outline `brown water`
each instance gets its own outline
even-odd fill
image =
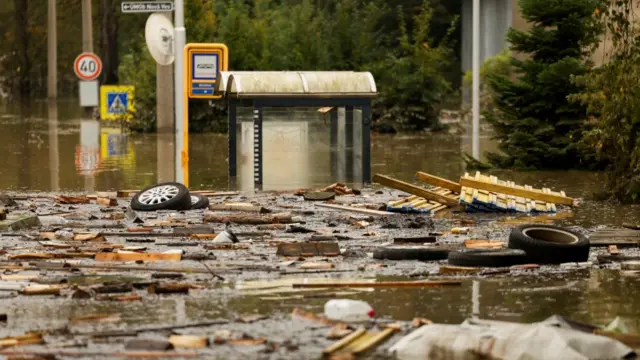
[[[10,105],[0,106],[0,140],[4,155],[4,163],[0,170],[0,189],[40,191],[103,191],[140,188],[161,181],[174,179],[174,143],[172,134],[130,134],[111,123],[81,119],[75,102],[71,101],[48,107],[47,102],[38,102],[25,109],[15,109]],[[304,122],[279,122],[286,125],[265,125],[265,189],[289,190],[304,187],[321,187],[337,180],[332,176],[328,159],[330,158],[327,120],[314,115],[304,119],[310,124],[302,131],[295,124]],[[454,180],[466,171],[460,152],[470,149],[469,136],[461,135],[424,133],[416,135],[372,135],[372,173],[383,173],[411,182],[416,171],[424,171]],[[225,134],[190,134],[190,189],[225,189],[229,187],[227,172],[228,141]],[[557,190],[565,190],[570,197],[588,197],[603,187],[603,174],[576,171],[536,172],[496,171],[498,177],[537,187],[545,186]],[[640,216],[640,206],[625,206],[586,201],[565,223],[591,227],[597,225],[619,225],[623,222],[635,222]],[[240,138],[238,162],[239,176],[234,186],[241,190],[252,189],[251,143]],[[487,133],[482,135],[481,152],[495,150],[496,144]]]

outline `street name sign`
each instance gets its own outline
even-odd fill
[[[174,10],[174,3],[170,1],[163,1],[159,2],[151,1],[138,1],[134,2],[123,2],[121,5],[121,13],[137,13],[160,12],[170,12]]]

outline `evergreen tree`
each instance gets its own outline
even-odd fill
[[[594,13],[603,0],[519,0],[522,16],[533,26],[527,31],[509,30],[507,37],[514,55],[511,61],[513,74],[488,74],[487,85],[493,98],[494,109],[486,114],[487,120],[494,126],[502,154],[492,153],[488,154],[489,161],[495,166],[521,168],[572,168],[585,166],[581,161],[580,140],[586,118],[586,107],[578,103],[568,101],[567,96],[581,92],[583,88],[572,80],[573,76],[585,74],[592,65],[590,58],[599,43],[602,27]]]

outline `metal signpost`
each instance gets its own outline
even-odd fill
[[[96,79],[100,76],[103,66],[99,57],[90,52],[85,52],[76,57],[74,64],[74,71],[76,75],[80,80],[79,85],[79,94],[80,104],[82,107],[89,108],[95,107],[99,105],[98,96],[99,83]]]
[[[174,9],[174,3],[169,1],[129,1],[121,3],[121,13],[137,13],[160,12],[172,12]]]

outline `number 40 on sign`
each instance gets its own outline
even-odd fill
[[[79,55],[75,60],[74,65],[74,69],[75,73],[80,80],[89,81],[94,80],[100,76],[102,68],[102,63],[99,57],[92,53],[86,52]]]

